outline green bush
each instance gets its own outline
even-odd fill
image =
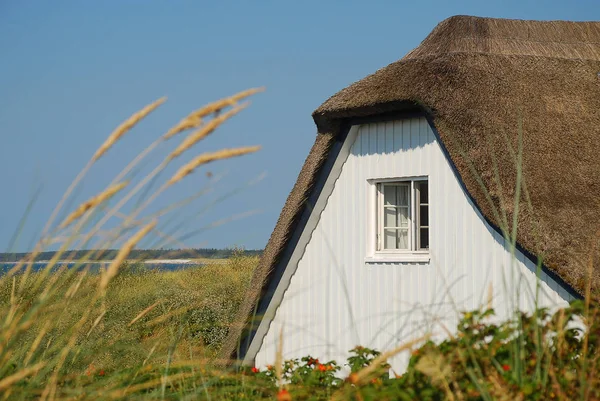
[[[596,320],[597,310],[586,311],[584,302],[577,301],[551,315],[547,309],[539,309],[532,314],[520,313],[513,320],[498,324],[489,322],[488,318],[494,314],[493,310],[465,312],[454,335],[438,344],[428,341],[413,351],[405,373],[396,377],[389,377],[389,365],[377,358],[380,352],[362,347],[353,348],[346,364],[352,373],[343,381],[334,375],[340,368],[333,360],[322,365],[312,357],[284,361],[281,379],[288,384],[292,399],[328,399],[333,390],[341,399],[378,400],[514,400],[600,400],[600,381],[597,374],[600,364],[597,351],[600,331]],[[269,379],[275,384],[275,369],[271,365],[265,370],[255,370],[256,376]],[[371,363],[379,364],[369,375],[360,376]],[[316,367],[333,366],[322,372]],[[316,391],[324,386],[329,392]],[[582,326],[582,315],[586,324]]]

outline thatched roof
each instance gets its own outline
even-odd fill
[[[403,58],[340,91],[329,99],[312,114],[318,129],[317,139],[282,212],[251,283],[251,291],[240,311],[239,319],[223,349],[224,355],[232,355],[243,325],[266,288],[272,274],[291,237],[332,143],[339,134],[341,123],[355,117],[374,116],[393,111],[410,103],[427,113],[466,189],[488,222],[497,228],[504,226],[499,210],[506,210],[508,222],[512,223],[517,169],[513,150],[517,149],[520,120],[522,124],[523,157],[522,166],[523,183],[518,218],[517,243],[526,253],[543,256],[544,267],[582,294],[587,280],[587,266],[600,229],[600,22],[525,21],[456,16],[441,22],[421,44]],[[591,280],[594,287],[600,289],[600,266],[595,264]],[[477,180],[478,175],[485,186],[485,191]]]

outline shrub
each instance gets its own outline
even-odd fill
[[[584,302],[577,301],[551,315],[547,309],[540,309],[530,314],[518,313],[513,320],[501,324],[487,321],[495,313],[491,310],[465,312],[457,327],[456,334],[438,344],[428,341],[412,352],[405,374],[390,376],[388,364],[378,359],[379,351],[359,346],[352,349],[346,364],[352,373],[343,381],[334,375],[340,368],[334,360],[323,364],[311,356],[284,361],[281,380],[287,385],[293,399],[304,399],[310,388],[313,399],[328,399],[333,391],[339,399],[382,400],[514,400],[591,400],[600,399],[600,382],[597,373],[600,368],[598,353],[600,327],[596,322],[597,310],[593,308],[587,312]],[[274,367],[270,366],[262,370],[255,370],[256,376],[269,379],[274,386],[277,382]],[[359,376],[373,363],[379,363],[367,378]],[[317,370],[317,366],[328,366],[321,371]],[[585,327],[581,323],[581,316],[588,316],[584,319]],[[329,392],[315,391],[323,387]]]

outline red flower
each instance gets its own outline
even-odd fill
[[[255,367],[251,367],[253,368],[251,369],[252,373],[259,373],[259,369]]]
[[[508,364],[504,364],[502,367],[502,368],[505,372],[510,370],[510,366]]]
[[[278,393],[277,394],[277,401],[292,401],[291,395],[289,393],[286,389],[280,389]]]
[[[319,364],[319,360],[317,359],[315,359],[311,357],[307,360],[307,365],[311,366],[313,365],[317,365]]]
[[[327,368],[326,366],[322,364],[318,364],[317,367],[318,370],[322,372],[324,372],[328,369]]]
[[[101,369],[98,374],[101,376],[104,376],[105,375],[105,371],[102,369]]]

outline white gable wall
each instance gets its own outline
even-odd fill
[[[531,309],[533,304],[531,294],[536,292],[535,264],[517,250],[515,260],[502,236],[488,225],[463,190],[425,118],[412,118],[398,121],[361,125],[355,137],[349,136],[347,140],[354,142],[294,274],[264,338],[255,360],[257,367],[274,362],[280,330],[283,326],[284,359],[309,355],[326,360],[346,361],[347,351],[358,344],[383,350],[390,349],[430,329],[438,333],[442,331],[439,321],[452,330],[456,324],[459,310],[474,309],[487,302],[490,283],[494,295],[493,306],[500,318],[508,317],[519,294],[520,309]],[[428,176],[430,199],[430,263],[366,263],[370,216],[369,197],[373,194],[369,179]],[[542,273],[541,304],[556,305],[572,300],[571,296],[552,279]],[[393,363],[396,370],[404,369],[406,358],[400,355]]]

